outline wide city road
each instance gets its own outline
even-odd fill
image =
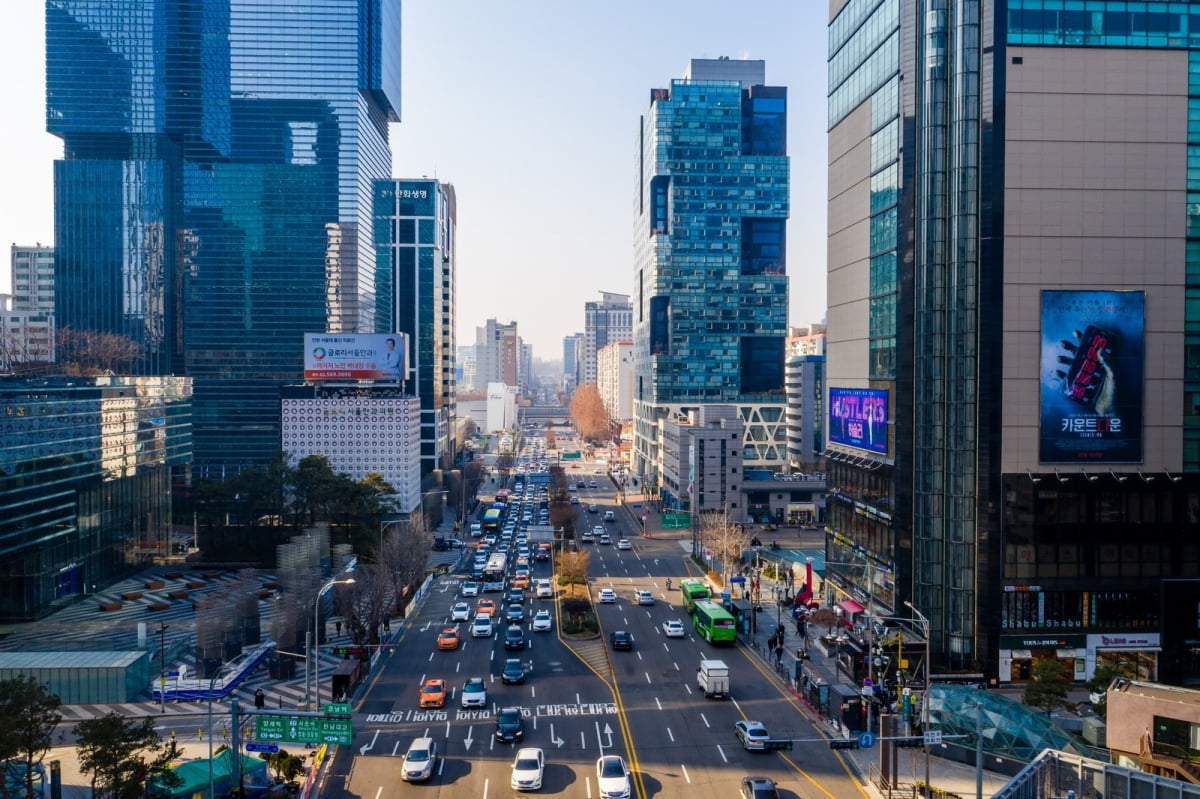
[[[774,778],[783,797],[863,797],[867,796],[785,688],[739,647],[713,647],[695,636],[678,595],[666,590],[666,580],[690,576],[680,541],[637,538],[632,517],[616,505],[610,480],[588,474],[586,468],[568,475],[585,481],[578,506],[580,530],[602,524],[610,533],[611,543],[582,545],[590,553],[590,587],[603,631],[598,641],[561,638],[555,601],[525,596],[525,650],[505,651],[503,614],[509,605],[500,593],[479,595],[496,601],[500,618],[491,638],[471,638],[470,623],[450,621],[452,604],[466,600],[474,611],[478,598],[459,596],[466,575],[444,576],[406,623],[406,629],[354,715],[354,745],[339,749],[321,795],[337,798],[388,799],[418,791],[429,797],[510,797],[511,761],[518,745],[496,741],[496,715],[500,707],[519,706],[524,718],[524,746],[542,747],[547,761],[541,795],[598,798],[594,761],[602,755],[619,754],[632,766],[634,796],[721,799],[739,795],[742,778],[753,774]],[[400,781],[400,764],[411,741],[423,735],[437,740],[441,757],[429,782],[415,787]],[[706,700],[696,688],[696,666],[704,655],[724,659],[731,669],[731,701]],[[774,737],[794,739],[792,752],[746,752],[733,733],[736,720],[761,720]],[[444,709],[418,709],[419,687],[429,677],[444,677],[450,687]],[[459,707],[462,684],[470,677],[483,677],[488,691],[486,708],[466,710]],[[519,657],[527,670],[525,685],[502,685],[500,674],[508,657]],[[448,625],[459,628],[463,643],[457,651],[438,651],[437,634]],[[544,606],[554,614],[552,632],[532,632],[531,616]],[[635,641],[632,651],[611,651],[609,633],[627,631]],[[687,636],[667,639],[661,624],[673,618],[685,623]],[[531,562],[533,580],[552,574],[549,562]],[[654,605],[636,605],[635,591],[651,590]],[[602,604],[596,599],[602,588],[613,588],[617,601]],[[616,521],[602,522],[606,509],[615,511]],[[617,548],[621,537],[629,538],[630,549]]]

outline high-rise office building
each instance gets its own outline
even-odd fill
[[[693,59],[683,78],[671,80],[670,89],[652,89],[649,108],[642,118],[637,180],[633,314],[635,353],[633,478],[657,486],[662,456],[658,424],[707,404],[732,405],[744,423],[743,465],[781,468],[787,463],[784,385],[784,341],[787,331],[786,222],[789,212],[789,160],[786,152],[787,88],[765,85],[765,61]],[[664,491],[667,506],[687,505],[687,497]]]
[[[585,302],[584,309],[585,322],[582,355],[583,372],[581,385],[595,384],[597,380],[597,354],[599,350],[613,343],[630,339],[632,335],[632,308],[629,295],[606,292],[601,292],[601,300]]]
[[[1200,629],[1194,609],[1200,601],[1200,300],[1200,225],[1196,224],[1200,179],[1192,168],[1200,136],[1200,11],[1191,2],[1054,4],[1030,0],[913,3],[848,0],[831,4],[829,31],[828,484],[827,580],[850,612],[910,616],[906,603],[928,620],[931,671],[1002,683],[1028,681],[1038,660],[1059,660],[1077,680],[1106,664],[1147,679],[1200,678]]]
[[[563,371],[565,380],[564,387],[569,391],[573,391],[575,387],[581,384],[579,378],[580,350],[584,338],[582,333],[574,333],[563,338]]]
[[[381,332],[371,204],[373,180],[391,176],[387,122],[400,119],[400,3],[376,0],[111,0],[57,0],[47,3],[47,129],[64,141],[64,158],[55,163],[56,309],[59,326],[124,335],[140,346],[139,373],[194,376],[194,448],[200,472],[215,475],[266,459],[280,447],[279,385],[302,378],[304,332]]]
[[[380,291],[380,300],[389,299],[376,311],[386,331],[407,333],[410,347],[408,385],[421,402],[421,472],[426,475],[437,469],[452,468],[456,425],[455,266],[456,204],[453,186],[433,180],[415,180],[386,180],[376,182],[374,200],[376,257],[379,274],[387,281],[388,291]]]

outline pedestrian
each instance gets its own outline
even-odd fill
[[[780,666],[784,650],[782,643],[777,643],[775,648],[776,664]]]
[[[768,639],[768,649],[771,650],[775,649],[777,642],[776,634],[772,634]]]
[[[804,635],[804,621],[803,616],[797,616],[796,621],[796,631],[797,635]]]
[[[335,621],[335,626],[336,634],[340,637],[342,630],[342,621],[339,619]]]
[[[265,692],[260,688],[255,691],[254,698],[254,702],[256,709],[264,709],[265,705]]]

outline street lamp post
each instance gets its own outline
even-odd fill
[[[159,633],[160,637],[160,677],[159,681],[160,697],[160,713],[165,714],[165,686],[166,682],[165,669],[165,632],[170,626],[164,623],[160,623]]]
[[[319,675],[320,667],[318,655],[319,645],[319,622],[320,600],[325,591],[335,585],[342,584],[351,584],[355,582],[354,577],[333,577],[318,590],[314,603],[314,617],[312,650],[313,662],[313,694],[314,698],[313,709],[320,707],[320,696]]]
[[[927,732],[930,682],[930,658],[931,644],[930,639],[931,625],[930,620],[906,599],[903,604],[918,616],[925,642],[924,667],[924,689],[922,697],[922,736]],[[925,746],[925,796],[931,796],[930,785],[930,755],[928,746]]]

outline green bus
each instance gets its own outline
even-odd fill
[[[688,578],[680,581],[679,588],[682,602],[687,610],[691,612],[696,601],[699,600],[706,600],[711,598],[711,593],[707,585],[703,580],[692,578]]]
[[[696,633],[712,644],[732,644],[736,637],[736,624],[733,616],[718,603],[708,600],[700,600],[695,602],[692,612],[693,623]]]

